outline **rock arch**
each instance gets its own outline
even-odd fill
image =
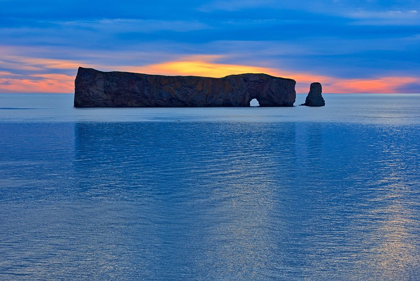
[[[245,107],[250,106],[250,101],[254,98],[258,100],[260,106],[293,106],[296,98],[295,86],[296,82],[291,79],[276,77],[264,74],[248,74],[232,75],[221,78],[214,78],[190,76],[169,76],[116,72],[103,72],[92,69],[79,67],[75,83],[75,92],[74,107],[217,107],[230,106]]]

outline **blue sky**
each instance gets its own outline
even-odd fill
[[[169,74],[219,76],[241,72],[263,72],[296,79],[298,83],[297,92],[306,92],[310,82],[317,80],[323,83],[325,92],[420,92],[420,1],[303,1],[299,0],[289,1],[254,0],[230,1],[100,1],[0,0],[0,92],[58,92],[71,93],[77,66],[95,67],[101,70],[117,70]]]

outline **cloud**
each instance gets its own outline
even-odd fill
[[[154,64],[137,67],[124,67],[123,70],[129,71],[155,74],[174,75],[191,75],[213,77],[222,77],[233,74],[250,73],[259,73],[268,72],[266,68],[253,66],[215,63],[214,61],[223,59],[223,56],[213,55],[197,55],[195,56],[191,56],[178,59],[180,60],[166,62],[158,64]]]
[[[207,12],[211,12],[219,10],[230,11],[237,11],[239,10],[253,8],[258,7],[262,7],[271,6],[271,4],[275,2],[272,0],[232,0],[228,1],[214,1],[204,5],[198,8],[199,11]]]
[[[52,22],[65,28],[81,28],[110,33],[129,32],[152,33],[150,32],[164,31],[185,32],[206,29],[210,27],[206,24],[196,21],[177,21],[130,19],[118,18],[116,19],[107,19],[74,21]]]
[[[0,77],[4,77],[17,76],[17,74],[14,74],[10,72],[4,71],[0,71]]]
[[[12,61],[16,64],[20,66],[16,69],[22,69],[21,65],[22,66],[26,67],[31,70],[54,69],[74,69],[78,67],[79,63],[75,61],[69,60],[52,59],[46,58],[20,57],[22,56],[6,56],[5,59]]]
[[[218,55],[195,55],[161,63],[141,66],[135,66],[125,65],[115,66],[114,70],[136,72],[152,74],[177,75],[191,75],[213,77],[222,77],[233,74],[250,73],[265,73],[280,77],[285,77],[294,79],[298,82],[296,89],[298,93],[307,93],[310,83],[318,81],[322,83],[324,87],[324,92],[329,93],[393,93],[398,92],[405,87],[411,87],[420,83],[420,79],[415,77],[394,76],[369,79],[346,79],[329,76],[318,75],[307,72],[294,72],[289,70],[255,66],[223,63],[226,57]],[[0,92],[7,92],[11,93],[16,92],[29,93],[39,92],[52,93],[72,93],[74,89],[74,76],[70,75],[50,73],[44,74],[17,75],[10,72],[0,72]],[[23,58],[21,61],[28,61],[37,65],[45,69],[63,68],[75,70],[76,66],[81,65],[86,66],[79,62],[68,62],[56,60]],[[95,67],[106,71],[100,65],[90,65],[90,67]]]
[[[412,83],[403,84],[399,87],[398,87],[397,91],[403,93],[420,93],[420,82],[418,79],[416,82]]]
[[[414,83],[420,83],[420,78],[414,77],[403,77],[384,77],[373,79],[333,79],[328,86],[329,92],[336,93],[396,93],[401,92],[401,88],[405,86]]]
[[[122,70],[129,71],[157,74],[176,75],[193,75],[215,77],[223,77],[231,74],[252,73],[265,73],[280,77],[294,78],[297,82],[297,92],[304,93],[308,91],[310,83],[320,81],[324,86],[324,92],[331,93],[396,93],[403,85],[420,82],[420,78],[399,76],[395,77],[385,77],[370,79],[345,79],[332,76],[327,76],[319,75],[307,72],[294,72],[289,70],[245,65],[236,65],[220,63],[215,61],[223,60],[224,56],[191,56],[193,57],[181,58],[180,60],[138,67],[127,67]]]
[[[74,76],[58,74],[30,75],[23,77],[4,77],[0,73],[0,93],[70,93],[74,92]]]
[[[359,10],[345,14],[346,17],[357,20],[351,24],[360,25],[385,26],[416,26],[420,25],[420,13],[416,10],[411,10],[403,11],[399,10],[377,11],[371,11]]]
[[[362,0],[318,1],[288,0],[281,1],[269,0],[225,0],[181,1],[156,0],[148,3],[124,0],[116,1],[104,0],[99,5],[95,2],[38,0],[1,1],[0,16],[0,78],[9,80],[3,83],[10,85],[20,80],[39,81],[48,79],[34,75],[61,74],[74,78],[78,64],[107,71],[119,69],[187,74],[220,76],[225,74],[248,71],[267,72],[277,75],[297,78],[299,91],[307,92],[308,83],[320,79],[328,92],[389,91],[400,91],[406,84],[398,88],[398,79],[415,87],[416,83],[403,79],[417,77],[420,69],[419,20],[420,2],[408,0],[366,1]]]

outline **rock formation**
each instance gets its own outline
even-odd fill
[[[312,83],[310,87],[310,91],[307,96],[304,104],[301,105],[310,106],[325,106],[325,101],[323,97],[322,96],[322,86],[320,83],[316,82],[317,83]]]
[[[295,86],[296,82],[291,79],[281,78],[263,74],[250,74],[232,75],[221,78],[212,78],[189,76],[167,76],[117,72],[105,72],[79,67],[75,83],[75,90],[74,107],[211,107],[234,106],[243,107],[250,106],[250,101],[255,98],[261,106],[293,106],[296,97]]]

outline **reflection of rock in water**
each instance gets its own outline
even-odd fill
[[[299,140],[297,149],[298,158],[297,160],[300,164],[302,170],[305,170],[305,173],[309,174],[315,171],[314,177],[320,176],[318,171],[320,163],[323,158],[324,140],[324,134],[326,134],[326,129],[322,124],[316,123],[301,123],[297,128],[297,132]]]
[[[418,202],[417,152],[419,147],[415,140],[418,134],[409,127],[387,128],[349,124],[282,122],[278,123],[226,122],[205,123],[183,122],[81,123],[76,126],[76,159],[74,163],[79,184],[90,189],[79,189],[75,196],[85,198],[96,197],[89,205],[85,225],[99,227],[106,224],[107,230],[88,233],[86,243],[96,239],[126,246],[113,249],[117,258],[130,252],[144,279],[181,279],[186,276],[199,276],[209,280],[230,279],[273,279],[294,279],[298,276],[313,280],[414,280],[420,273]],[[103,242],[96,251],[103,252]],[[120,255],[119,249],[130,249]]]
[[[132,217],[136,215],[136,234],[124,230],[127,236],[132,237],[149,259],[148,268],[153,272],[158,272],[168,279],[159,268],[184,268],[193,273],[206,272],[208,279],[234,279],[239,276],[246,280],[252,279],[257,270],[266,270],[268,265],[272,268],[288,267],[289,260],[274,258],[288,250],[293,251],[289,242],[292,238],[294,220],[288,217],[293,190],[288,187],[297,174],[293,169],[295,156],[295,123],[282,124],[280,131],[277,125],[262,123],[150,123],[79,123],[76,129],[76,167],[80,183],[85,186],[84,194],[97,196],[103,200],[121,200],[123,208],[117,214],[119,223],[133,223]],[[123,213],[129,205],[131,213]],[[141,266],[147,262],[139,260]]]
[[[221,78],[215,78],[188,76],[168,76],[115,72],[101,72],[93,69],[79,68],[75,84],[75,90],[74,107],[215,107],[230,106],[245,107],[250,106],[250,101],[255,98],[261,106],[293,106],[296,97],[295,86],[296,82],[291,79],[276,77],[264,74],[248,74],[232,75]]]
[[[208,186],[210,195],[202,202],[206,209],[201,219],[207,230],[202,238],[205,244],[211,245],[208,250],[204,252],[204,259],[207,263],[203,267],[213,267],[207,278],[212,280],[219,279],[232,279],[249,280],[258,276],[257,272],[264,269],[268,265],[278,268],[287,267],[285,259],[272,258],[289,248],[291,222],[286,217],[278,214],[286,214],[290,208],[290,200],[288,185],[294,171],[288,167],[293,166],[295,142],[295,128],[293,123],[282,124],[280,131],[277,125],[261,123],[232,124],[222,123],[214,126],[213,131],[218,132],[214,139],[217,145],[208,147],[208,143],[204,146],[213,159],[206,168],[209,171],[198,178],[198,182],[207,182],[211,179],[212,184]]]

